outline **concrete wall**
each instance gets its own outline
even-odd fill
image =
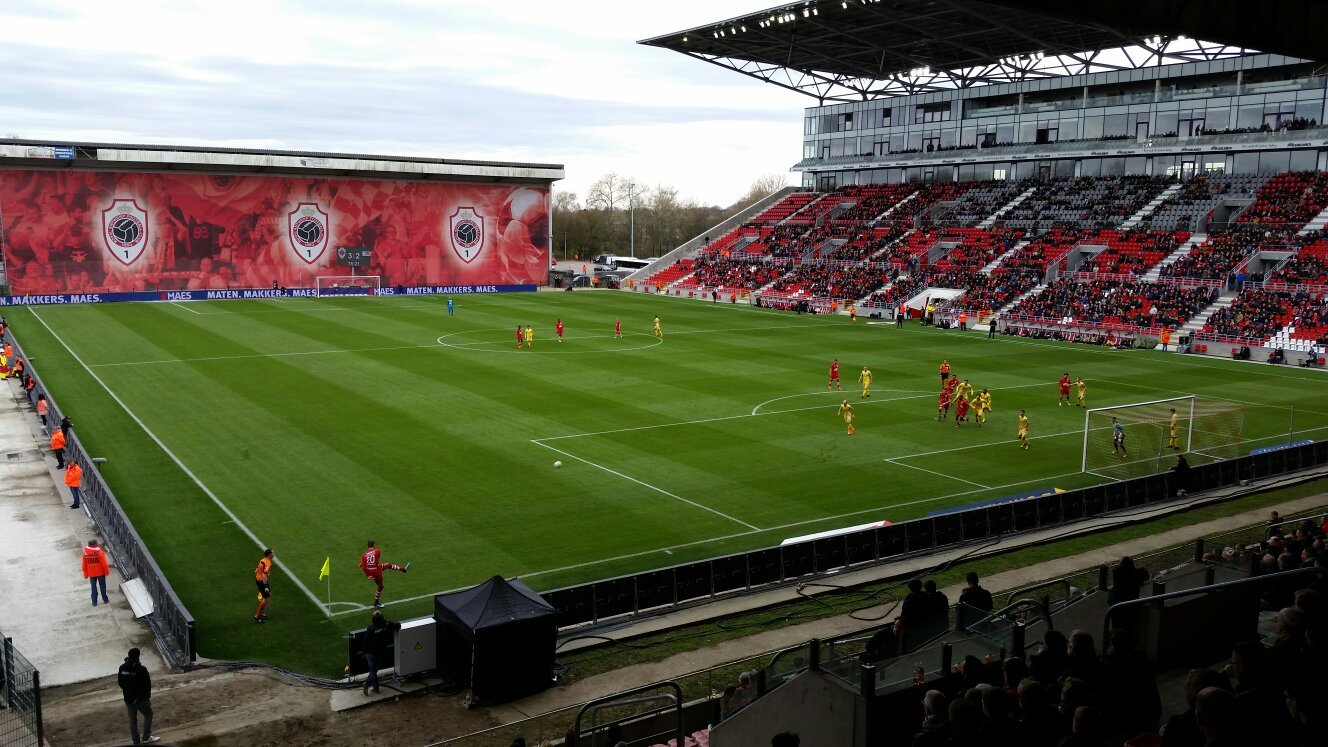
[[[866,702],[845,684],[823,672],[805,671],[713,728],[710,733],[710,744],[714,747],[751,747],[770,744],[771,736],[788,730],[799,734],[802,744],[820,747],[857,747],[865,744]]]

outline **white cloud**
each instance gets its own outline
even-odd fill
[[[654,184],[668,184],[704,202],[728,203],[758,175],[784,170],[798,157],[801,111],[811,100],[665,50],[637,45],[635,41],[761,9],[762,4],[733,0],[686,0],[652,5],[593,1],[476,3],[457,0],[400,0],[366,3],[349,0],[124,0],[115,3],[47,0],[0,4],[0,88],[11,93],[0,105],[6,131],[30,137],[253,146],[357,152],[379,149],[416,155],[563,162],[568,168],[567,188],[579,191],[608,169]]]

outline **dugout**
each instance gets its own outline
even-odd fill
[[[494,703],[511,701],[543,690],[551,684],[557,635],[557,610],[518,579],[507,581],[498,575],[468,590],[435,596],[435,617],[437,625],[439,671],[448,679],[469,685],[473,699]]]

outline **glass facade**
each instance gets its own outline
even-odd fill
[[[1204,170],[1251,172],[1322,167],[1322,152],[1292,149],[1254,153],[1174,155],[1061,159],[1048,152],[1046,161],[1000,164],[996,153],[984,154],[984,149],[1028,146],[1027,150],[1065,150],[1068,144],[1082,144],[1080,150],[1136,146],[1200,144],[1215,136],[1243,133],[1277,133],[1285,126],[1288,139],[1328,142],[1325,89],[1326,76],[1312,63],[1273,55],[1256,55],[1242,58],[1031,81],[807,109],[801,163],[806,187],[923,179],[929,171],[935,179],[988,179],[1001,169],[1008,179],[1044,173],[1060,175],[1163,174],[1185,175]],[[940,157],[975,156],[988,163],[939,167],[925,165],[873,168],[871,163],[915,153]]]

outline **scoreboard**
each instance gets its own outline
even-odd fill
[[[343,247],[337,247],[336,257],[336,261],[338,265],[350,267],[368,267],[371,263],[371,248],[365,247]]]

